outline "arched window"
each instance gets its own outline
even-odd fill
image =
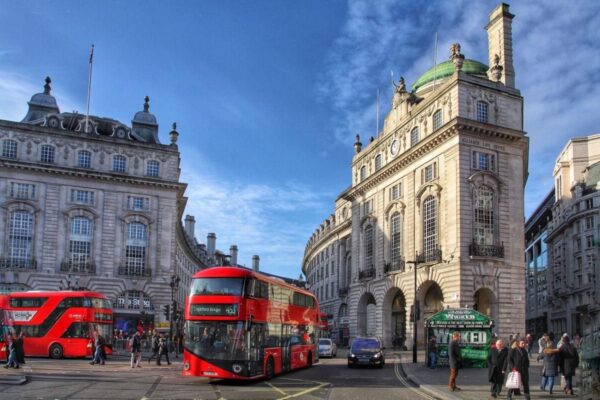
[[[477,101],[476,108],[476,117],[477,121],[487,123],[488,121],[488,103],[484,101]]]
[[[10,215],[9,221],[8,254],[9,255],[8,266],[14,268],[32,268],[35,266],[33,261],[32,248],[33,242],[32,238],[33,230],[33,214],[25,210],[15,210]]]
[[[154,160],[150,160],[147,164],[147,168],[146,175],[152,177],[158,177],[160,172],[160,165],[158,161]]]
[[[126,172],[126,157],[122,155],[115,155],[113,158],[113,162],[112,169],[113,171],[122,173]]]
[[[375,161],[375,170],[377,170],[381,169],[382,165],[382,163],[381,154],[380,154],[376,156]]]
[[[442,126],[443,122],[443,117],[442,110],[437,110],[433,115],[433,129],[434,131],[438,129]]]
[[[14,159],[18,158],[17,157],[17,153],[18,145],[16,141],[14,140],[8,139],[3,141],[2,146],[2,157]]]
[[[41,146],[40,155],[40,161],[44,163],[54,163],[55,161],[55,147],[50,145],[43,145]]]
[[[484,185],[479,187],[475,190],[474,213],[474,243],[481,245],[494,245],[494,193],[493,189]]]
[[[365,269],[369,269],[373,268],[373,241],[374,243],[373,236],[373,225],[366,225],[364,232],[364,240],[365,262]]]
[[[392,266],[399,266],[402,258],[402,227],[401,214],[397,212],[392,215],[390,219],[390,259]]]
[[[91,168],[91,152],[84,150],[78,152],[78,155],[77,166],[83,168]]]
[[[365,180],[366,176],[366,166],[362,166],[360,170],[360,180],[361,182]]]
[[[437,218],[437,201],[434,196],[428,196],[423,202],[423,251],[426,259],[431,259],[434,255],[438,247]]]
[[[415,127],[411,130],[410,137],[410,141],[411,147],[416,145],[419,141],[420,140],[419,133],[419,127]]]
[[[147,236],[147,226],[139,222],[130,222],[127,227],[127,239],[125,255],[126,256],[125,265],[125,275],[146,276],[150,272],[146,270]]]
[[[91,261],[92,224],[91,220],[82,216],[78,216],[71,219],[71,224],[69,246],[69,254],[67,262],[68,271],[75,272],[93,272]]]

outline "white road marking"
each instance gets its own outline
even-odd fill
[[[266,384],[274,390],[284,395],[285,396],[287,396],[287,393],[270,383],[269,382],[265,382]]]

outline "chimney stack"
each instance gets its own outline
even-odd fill
[[[190,239],[194,239],[195,235],[195,220],[194,216],[190,215],[186,215],[184,228],[186,233]]]
[[[208,233],[207,238],[207,257],[210,258],[214,259],[216,250],[216,234],[214,233]]]
[[[237,266],[238,264],[238,249],[237,245],[231,245],[230,248],[230,262],[232,266]]]
[[[515,88],[515,73],[513,65],[512,34],[512,20],[515,16],[509,12],[509,4],[502,3],[489,14],[489,22],[485,28],[488,34],[488,46],[489,70],[488,75],[492,80],[492,68],[495,64],[496,54],[499,58],[499,63],[503,70],[500,80],[506,87]]]
[[[259,263],[260,259],[258,255],[253,255],[252,258],[252,269],[257,272],[259,271]]]

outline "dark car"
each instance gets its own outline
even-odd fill
[[[384,348],[378,338],[363,338],[359,337],[354,340],[348,352],[348,367],[351,368],[357,365],[377,366],[382,369],[385,364]]]

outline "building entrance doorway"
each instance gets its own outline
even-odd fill
[[[392,342],[393,346],[401,349],[405,349],[406,333],[406,303],[405,298],[402,291],[398,291],[392,302]]]

